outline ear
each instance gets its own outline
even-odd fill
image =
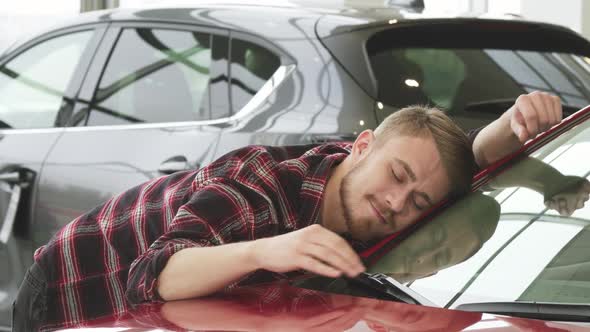
[[[373,130],[367,129],[360,133],[353,144],[352,149],[351,155],[355,163],[363,159],[369,153],[375,142],[375,136]]]

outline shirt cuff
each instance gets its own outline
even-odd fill
[[[134,305],[146,302],[164,302],[157,290],[158,286],[158,277],[172,255],[181,250],[193,247],[201,247],[210,246],[209,241],[201,241],[197,242],[184,239],[176,239],[166,243],[162,248],[151,248],[133,262],[129,272],[127,284],[126,298],[130,304]]]

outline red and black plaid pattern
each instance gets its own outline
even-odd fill
[[[36,251],[35,259],[45,273],[48,284],[47,300],[49,309],[45,329],[52,329],[67,326],[82,325],[88,321],[102,317],[123,314],[135,303],[162,301],[156,290],[157,278],[170,256],[184,248],[217,245],[283,234],[318,222],[323,192],[331,168],[349,154],[351,145],[347,143],[330,143],[325,145],[280,147],[251,146],[231,152],[201,170],[181,172],[154,179],[120,194],[74,220],[59,231],[49,243]],[[283,277],[258,271],[229,286],[234,286]],[[215,271],[202,271],[214,276]]]

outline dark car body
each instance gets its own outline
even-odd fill
[[[86,14],[13,47],[0,58],[0,265],[0,326],[10,326],[10,308],[26,268],[31,264],[33,252],[66,223],[112,196],[149,179],[184,169],[201,167],[230,150],[250,144],[296,144],[353,139],[361,130],[374,128],[387,115],[405,105],[418,103],[442,106],[466,130],[487,124],[508,108],[518,95],[539,89],[561,96],[567,113],[590,102],[590,43],[574,32],[561,27],[539,23],[496,20],[422,18],[418,15],[409,16],[396,9],[346,8],[341,10],[293,7],[219,4],[201,7],[103,11]]]

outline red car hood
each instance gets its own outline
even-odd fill
[[[357,297],[333,294],[293,287],[286,282],[268,284],[234,289],[213,297],[139,306],[136,310],[117,316],[98,320],[84,327],[104,328],[100,331],[124,331],[128,329],[135,331],[189,330],[226,331],[385,331],[483,331],[489,332],[504,331],[590,331],[590,324],[559,323],[528,319],[504,317],[485,314],[414,305]]]

